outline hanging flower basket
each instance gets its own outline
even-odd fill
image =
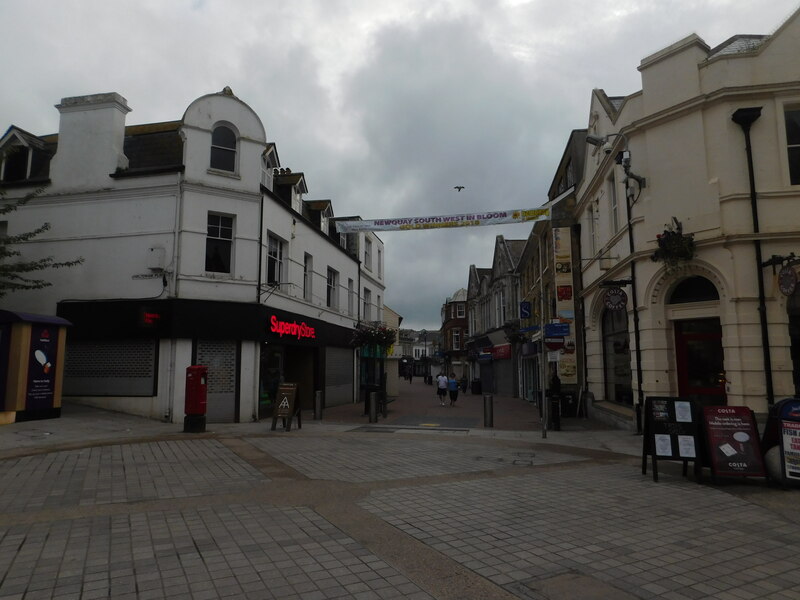
[[[667,226],[664,231],[656,236],[657,240],[658,249],[652,254],[651,259],[655,262],[663,262],[667,268],[675,268],[679,266],[681,262],[685,262],[691,260],[695,255],[696,249],[692,234],[683,234],[682,229],[682,224],[673,216],[672,224]]]
[[[375,327],[364,325],[359,325],[354,331],[351,343],[354,347],[367,347],[376,346],[382,349],[388,349],[395,343],[397,330],[382,326]]]

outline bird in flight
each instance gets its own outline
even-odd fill
[[[454,186],[454,190],[455,189],[459,192],[464,189],[465,189],[465,186],[457,185],[458,186]]]

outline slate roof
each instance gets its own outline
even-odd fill
[[[766,35],[755,35],[739,34],[733,36],[710,50],[708,58],[710,59],[718,56],[727,55],[731,55],[749,52],[757,49],[770,36]]]

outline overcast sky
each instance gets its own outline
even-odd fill
[[[180,119],[191,100],[228,86],[262,118],[269,140],[276,143],[282,166],[305,173],[310,199],[332,199],[336,216],[360,215],[366,219],[537,207],[542,204],[571,130],[586,127],[592,88],[602,88],[610,95],[627,95],[640,89],[639,60],[694,32],[713,47],[736,33],[771,34],[798,6],[798,0],[629,0],[126,0],[0,0],[0,54],[3,58],[4,83],[0,88],[0,132],[12,124],[39,135],[58,132],[58,112],[54,107],[63,97],[117,91],[129,101],[128,125]],[[467,283],[469,264],[490,268],[495,238],[527,239],[530,224],[461,229],[384,233],[387,286],[385,303],[404,317],[403,327],[439,329],[441,303]]]

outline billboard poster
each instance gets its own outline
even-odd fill
[[[765,471],[759,443],[759,437],[752,411],[748,407],[738,406],[709,406],[703,408],[707,441],[712,471],[715,475],[730,476],[750,476],[765,477]]]
[[[33,324],[31,331],[31,336],[28,363],[26,403],[26,410],[44,410],[53,408],[54,401],[59,332],[59,326]]]
[[[573,284],[571,231],[569,227],[554,227],[553,232],[554,280],[556,300],[556,314],[560,323],[573,325],[575,317],[575,297]],[[574,327],[569,327],[569,332],[564,338],[564,343],[558,363],[558,375],[562,384],[578,384],[578,373]]]

